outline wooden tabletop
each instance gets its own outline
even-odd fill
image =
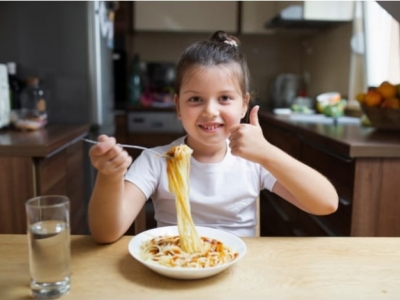
[[[71,291],[61,299],[220,299],[378,299],[400,299],[400,238],[339,238],[325,237],[303,238],[296,237],[268,238],[244,238],[248,250],[246,256],[234,266],[213,277],[200,280],[186,281],[165,278],[151,271],[136,261],[128,252],[128,246],[131,236],[125,236],[115,243],[108,245],[96,245],[90,236],[71,236],[72,250]],[[29,280],[27,240],[26,235],[0,235],[0,299],[30,299]]]

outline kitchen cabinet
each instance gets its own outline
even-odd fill
[[[158,1],[153,1],[149,2],[143,1],[134,2],[133,13],[133,27],[135,31],[158,31],[181,32],[213,32],[219,29],[231,33],[237,31],[238,9],[238,1],[185,1],[180,2]]]
[[[293,121],[289,118],[278,117],[268,113],[260,112],[260,122],[266,139],[289,154],[318,171],[329,179],[335,187],[339,196],[339,206],[336,212],[327,216],[316,216],[304,212],[275,195],[267,191],[262,191],[260,204],[261,216],[261,235],[284,236],[400,236],[400,203],[399,199],[400,191],[400,135],[395,132],[378,131],[373,128],[365,128],[357,124],[349,125],[341,124],[335,125]]]
[[[265,27],[266,23],[273,18],[278,15],[281,10],[291,5],[301,5],[304,1],[241,1],[241,33],[246,34],[270,34],[274,31]]]
[[[84,152],[81,138],[87,135],[89,129],[88,126],[72,126],[50,125],[46,128],[30,132],[20,132],[9,130],[0,130],[0,180],[1,184],[0,195],[0,234],[21,234],[26,233],[25,202],[30,198],[41,195],[59,194],[68,196],[70,200],[70,222],[72,234],[88,234],[86,215],[84,173]]]

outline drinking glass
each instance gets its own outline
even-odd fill
[[[59,195],[53,195],[49,196],[40,196],[30,199],[26,202],[27,230],[29,250],[29,264],[31,281],[30,285],[33,298],[46,299],[55,299],[67,293],[70,289],[70,236],[69,213],[69,201],[68,197]]]

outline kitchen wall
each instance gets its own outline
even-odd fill
[[[309,96],[315,97],[321,93],[329,91],[338,91],[347,99],[349,88],[350,56],[351,56],[350,41],[352,34],[352,24],[348,23],[314,35],[302,42],[305,49],[302,59],[303,63],[303,72],[308,72],[310,75]]]
[[[351,57],[350,42],[352,31],[352,23],[346,23],[330,29],[314,31],[285,30],[269,31],[264,33],[240,34],[238,36],[242,43],[242,48],[247,57],[253,85],[253,92],[261,106],[269,107],[270,93],[270,85],[275,77],[281,73],[295,73],[303,75],[309,80],[308,95],[314,98],[321,93],[331,91],[337,91],[347,98],[349,89],[350,55]],[[204,38],[208,38],[212,33],[203,34],[199,33],[170,32],[166,31],[160,32],[149,32],[133,31],[128,42],[128,57],[132,57],[134,53],[139,53],[141,59],[147,61],[165,61],[176,62],[181,52],[190,44]]]
[[[268,100],[269,86],[274,77],[280,73],[301,73],[302,69],[303,49],[301,39],[297,36],[259,35],[239,35],[242,45],[243,50],[247,57],[250,71],[252,77],[253,95],[259,100],[260,104],[265,105]],[[135,33],[130,46],[134,53],[139,53],[141,59],[145,61],[162,61],[177,62],[180,54],[184,49],[192,43],[202,39],[209,38],[210,34],[188,33]]]

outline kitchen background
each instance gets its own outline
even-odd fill
[[[170,78],[169,70],[177,61],[181,52],[190,44],[201,39],[210,37],[216,30],[221,29],[238,36],[247,57],[252,80],[253,96],[265,111],[279,104],[273,96],[273,87],[280,75],[292,74],[304,82],[297,92],[314,100],[321,93],[333,91],[338,92],[345,98],[351,100],[355,98],[357,92],[365,90],[364,67],[364,56],[351,47],[352,38],[358,30],[354,1],[205,1],[177,2],[162,1],[114,2],[93,1],[89,2],[17,2],[0,1],[0,63],[17,62],[17,77],[21,79],[31,76],[39,77],[46,96],[49,123],[91,124],[91,137],[95,138],[100,133],[114,134],[121,143],[132,142],[148,146],[165,143],[183,133],[179,125],[168,127],[175,123],[173,108],[141,108],[135,93],[138,82],[133,75],[138,72],[142,90],[144,82]],[[86,156],[85,173],[88,188],[85,196],[88,200],[94,178],[94,173]],[[398,6],[383,1],[381,5],[391,10],[395,16],[399,13]],[[148,127],[154,126],[150,133],[144,126],[148,123]]]
[[[246,54],[253,82],[253,91],[263,107],[270,107],[271,95],[271,86],[275,78],[280,74],[294,73],[307,79],[308,96],[314,97],[320,93],[333,90],[338,91],[347,97],[349,88],[350,47],[349,43],[352,33],[352,24],[348,18],[352,18],[352,6],[345,6],[342,12],[333,17],[335,21],[346,17],[347,22],[331,22],[332,27],[325,30],[315,25],[302,30],[277,28],[268,30],[264,25],[279,14],[283,9],[292,5],[302,5],[302,1],[262,1],[258,2],[248,1],[241,2],[232,1],[193,3],[155,3],[137,2],[133,4],[133,14],[130,22],[128,13],[121,19],[121,27],[117,26],[116,36],[124,40],[123,47],[131,58],[133,53],[138,53],[143,61],[163,61],[176,62],[182,50],[193,42],[210,36],[217,29],[221,28],[233,34],[237,34],[241,41],[243,50]],[[129,3],[121,2],[121,7],[130,12]],[[215,15],[209,14],[215,11]]]
[[[260,104],[267,109],[271,106],[271,86],[275,78],[280,74],[295,74],[306,80],[307,96],[314,97],[320,93],[328,91],[338,91],[347,98],[349,89],[350,48],[349,43],[352,33],[352,6],[346,6],[333,16],[334,21],[345,18],[346,22],[335,24],[329,29],[321,29],[317,26],[302,30],[277,28],[273,29],[266,29],[265,24],[276,16],[285,8],[294,4],[301,6],[311,2],[305,1],[268,1],[252,2],[225,1],[216,2],[119,2],[115,17],[113,52],[122,59],[125,70],[114,60],[116,77],[115,94],[107,85],[112,82],[109,56],[101,56],[102,80],[100,85],[103,107],[107,105],[109,97],[117,108],[123,108],[129,97],[128,83],[131,70],[131,60],[136,53],[142,62],[165,62],[176,63],[182,50],[193,42],[203,38],[208,38],[216,29],[223,29],[238,36],[242,42],[243,51],[246,53],[253,81],[253,91]],[[39,77],[47,90],[50,122],[79,122],[110,123],[110,116],[103,112],[103,120],[98,120],[93,115],[98,101],[88,101],[96,92],[93,88],[93,79],[89,76],[95,72],[92,67],[95,54],[90,43],[92,26],[88,20],[88,10],[93,9],[93,3],[79,2],[0,2],[0,37],[3,42],[0,48],[0,62],[13,61],[17,63],[17,75],[22,78],[34,75]],[[103,43],[113,44],[103,39]],[[73,116],[69,112],[74,111]]]

